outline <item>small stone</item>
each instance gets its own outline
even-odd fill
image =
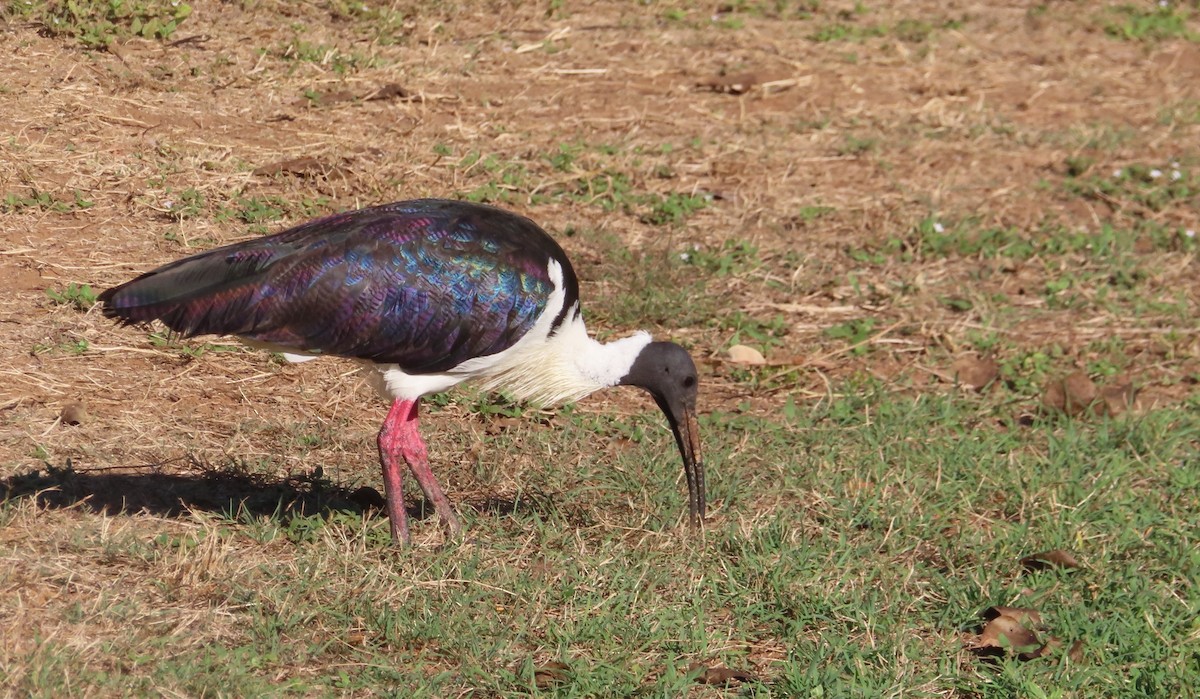
[[[730,361],[740,364],[755,365],[761,365],[766,363],[764,356],[755,348],[740,344],[729,347],[728,354]]]
[[[79,425],[88,418],[86,407],[82,403],[76,402],[65,404],[60,413],[60,419],[63,424],[70,425]]]

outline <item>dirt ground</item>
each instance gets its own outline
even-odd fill
[[[642,327],[689,344],[703,363],[703,407],[775,412],[789,400],[810,404],[844,381],[874,377],[902,390],[952,384],[952,360],[968,352],[991,353],[1013,372],[1041,353],[1051,374],[1102,367],[1131,378],[1155,403],[1194,400],[1200,375],[1194,231],[1200,227],[1200,44],[1186,39],[1128,40],[1104,31],[1115,11],[1106,3],[897,2],[856,10],[852,3],[797,3],[451,2],[394,7],[386,23],[338,2],[199,2],[169,40],[120,39],[108,50],[89,50],[16,15],[0,26],[0,198],[0,396],[0,478],[68,463],[85,476],[113,469],[132,478],[93,494],[94,504],[178,516],[178,498],[169,490],[139,494],[136,478],[237,461],[272,463],[279,477],[304,475],[315,464],[341,464],[334,479],[347,489],[378,485],[372,442],[384,409],[342,362],[283,365],[264,354],[221,347],[191,354],[140,329],[118,329],[95,309],[50,298],[76,284],[102,289],[188,253],[347,208],[417,197],[475,195],[531,216],[559,238],[583,276],[584,307],[594,330],[608,337]],[[1155,225],[1162,235],[1130,250],[1145,303],[1100,303],[1105,278],[1085,249],[1050,258],[1044,249],[1021,259],[977,253],[935,254],[917,243],[921,230],[1003,230],[1035,241],[1071,232],[1097,236],[1107,226]],[[668,306],[643,323],[620,312],[634,282],[626,265],[700,253],[708,256],[705,319]],[[1175,166],[1198,184],[1155,207],[1124,199],[1122,193],[1079,195],[1070,182]],[[428,423],[427,438],[449,462],[486,436],[486,423],[453,402]],[[628,206],[561,192],[620,173],[640,198]],[[700,196],[707,205],[665,224],[646,212],[669,195]],[[591,399],[580,409],[602,413],[645,410],[648,400],[615,392]],[[752,376],[726,358],[735,339],[763,350],[772,364]],[[1053,303],[1045,288],[1074,269],[1080,303]],[[455,498],[485,496],[487,487],[450,468]],[[80,505],[56,511],[53,518],[88,521],[95,514]],[[1016,411],[1037,409],[1037,388],[1015,394]],[[749,319],[773,341],[755,343],[735,319]],[[851,27],[858,35],[817,40],[822,27]],[[9,526],[0,539],[29,533]],[[839,325],[863,334],[830,334]]]

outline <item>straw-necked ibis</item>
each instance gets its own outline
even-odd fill
[[[543,229],[527,218],[491,206],[427,198],[330,215],[272,235],[221,247],[167,264],[101,294],[104,315],[129,324],[158,320],[184,337],[209,334],[236,336],[248,344],[281,352],[294,362],[329,354],[359,361],[371,386],[392,404],[377,438],[392,536],[396,542],[410,542],[402,489],[402,459],[452,536],[462,531],[453,509],[430,469],[425,445],[418,431],[419,399],[472,379],[486,390],[503,389],[515,397],[548,404],[576,400],[606,386],[631,385],[647,390],[667,417],[682,457],[688,487],[691,524],[698,525],[705,516],[705,489],[696,412],[698,375],[688,351],[671,342],[654,342],[645,331],[603,345],[588,336],[580,313],[578,280],[564,251]]]

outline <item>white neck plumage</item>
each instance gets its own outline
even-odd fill
[[[615,385],[627,375],[636,357],[652,339],[648,333],[642,332],[608,343],[601,343],[588,336],[582,317],[577,314],[569,314],[570,319],[564,322],[553,336],[529,343],[512,354],[511,359],[482,379],[479,385],[486,390],[505,390],[515,398],[532,400],[547,405],[577,400],[599,389]]]

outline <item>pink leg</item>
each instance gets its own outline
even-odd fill
[[[411,543],[403,501],[402,478],[398,456],[406,462],[425,495],[452,536],[458,537],[461,533],[461,527],[450,503],[437,482],[429,466],[426,447],[418,431],[418,411],[419,399],[410,401],[397,399],[392,405],[380,431],[378,439],[384,483],[393,540],[406,545]]]

